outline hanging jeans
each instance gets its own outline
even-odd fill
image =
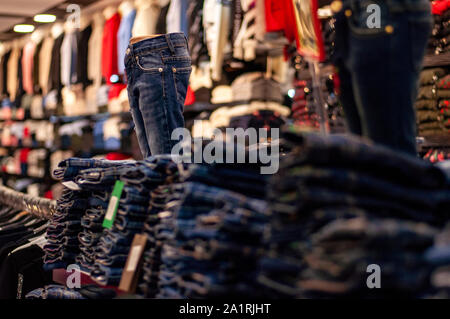
[[[418,79],[427,41],[431,30],[430,0],[345,0],[343,9],[336,14],[336,52],[333,60],[338,69],[341,85],[341,99],[350,131],[355,134],[368,137],[377,143],[383,144],[395,150],[416,154],[416,129],[414,105],[417,94]]]
[[[179,141],[170,139],[174,129],[184,127],[183,109],[191,68],[191,59],[189,55],[186,38],[183,33],[172,33],[153,37],[131,38],[125,57],[126,72],[128,83],[128,92],[131,111],[135,125],[136,132],[140,148],[144,157],[161,154],[170,154],[173,146]]]

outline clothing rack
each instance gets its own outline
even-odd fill
[[[56,201],[44,198],[36,197],[16,191],[4,186],[0,186],[0,203],[9,207],[15,208],[19,209],[24,210],[40,218],[45,219],[50,219],[56,210],[57,206]]]

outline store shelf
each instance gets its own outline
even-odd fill
[[[423,62],[423,67],[433,67],[446,66],[450,66],[450,52],[448,52],[443,54],[437,55],[426,55]]]
[[[428,136],[419,137],[418,139],[420,140],[419,145],[418,143],[419,148],[423,149],[436,148],[450,148],[450,134],[443,133],[443,134]]]
[[[15,122],[36,121],[49,121],[53,123],[68,123],[76,121],[85,119],[90,120],[98,120],[104,118],[115,116],[125,116],[129,115],[131,120],[131,112],[123,112],[115,113],[103,112],[105,113],[92,114],[88,114],[72,116],[59,116],[53,115],[49,117],[41,118],[31,118],[21,119],[11,118],[5,119],[7,118],[0,119],[0,122]]]

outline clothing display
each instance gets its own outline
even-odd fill
[[[132,38],[125,57],[125,63],[128,81],[128,93],[131,111],[141,151],[144,157],[152,155],[169,154],[172,148],[178,141],[171,138],[171,132],[177,128],[184,127],[183,109],[191,68],[191,61],[188,50],[186,36],[182,33],[170,33],[163,36],[140,38]]]
[[[41,23],[36,16],[29,34],[0,19],[0,256],[0,299],[62,300],[135,299],[182,299],[186,306],[165,307],[166,314],[206,314],[212,316],[224,309],[206,306],[211,299],[238,299],[236,315],[255,316],[277,313],[276,299],[450,299],[450,51],[450,0],[333,1],[273,0],[149,0],[75,1],[41,9],[12,2],[8,8],[19,21],[28,22],[37,14],[55,14],[55,22]],[[191,299],[204,299],[204,306],[192,306]],[[249,299],[269,299],[264,304],[240,301]],[[261,304],[271,309],[260,313]]]

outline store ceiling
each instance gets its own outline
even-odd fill
[[[63,19],[66,14],[67,14],[65,10],[68,4],[78,4],[82,7],[96,2],[96,0],[68,0],[70,1],[62,0],[0,0],[0,41],[7,40],[17,37],[17,34],[12,31],[13,26],[18,23],[26,23],[33,24],[36,26],[40,24],[33,22],[34,15],[42,13],[48,13],[55,14],[58,19]]]

